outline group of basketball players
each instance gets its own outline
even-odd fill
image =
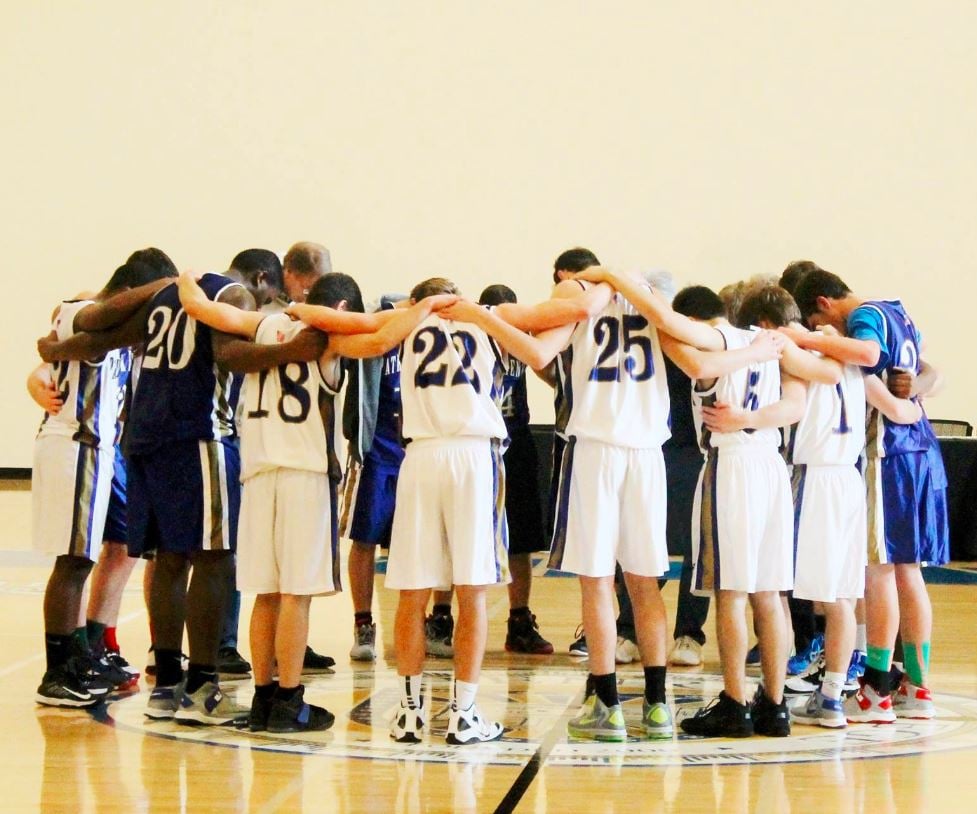
[[[372,591],[376,543],[390,543],[386,586],[399,592],[394,639],[402,695],[390,732],[401,743],[421,741],[427,717],[422,676],[425,651],[453,656],[455,673],[447,734],[452,745],[496,740],[504,727],[481,716],[475,701],[487,636],[486,587],[511,581],[507,650],[552,653],[530,610],[530,552],[538,549],[540,515],[534,482],[505,494],[507,456],[530,447],[524,368],[540,371],[555,386],[556,421],[550,566],[579,576],[589,670],[583,707],[567,726],[572,738],[617,741],[628,738],[615,675],[614,571],[623,574],[646,683],[640,729],[649,738],[670,738],[675,728],[666,696],[667,620],[658,582],[668,569],[666,470],[661,446],[671,434],[666,359],[685,374],[703,460],[692,513],[693,588],[715,596],[724,690],[714,702],[680,723],[686,733],[705,736],[789,735],[791,714],[783,695],[789,647],[783,593],[823,603],[827,624],[823,669],[793,717],[827,727],[934,715],[927,683],[931,613],[919,565],[948,559],[944,476],[938,446],[918,402],[939,378],[920,358],[920,336],[899,302],[860,299],[837,277],[808,262],[791,265],[778,286],[768,281],[748,286],[733,314],[711,290],[694,285],[668,301],[642,278],[605,269],[589,249],[571,249],[556,258],[552,299],[528,307],[502,285],[489,288],[478,305],[461,298],[454,284],[438,277],[418,284],[407,299],[367,313],[354,279],[332,271],[324,246],[300,242],[283,259],[260,248],[239,253],[226,274],[181,275],[159,249],[136,251],[96,296],[62,302],[39,349],[46,363],[31,378],[32,393],[48,409],[34,449],[34,545],[57,556],[44,601],[47,665],[36,700],[56,706],[88,706],[136,680],[113,635],[120,599],[135,556],[153,558],[148,602],[157,677],[145,711],[150,718],[209,724],[244,722],[253,731],[289,732],[329,728],[333,714],[304,700],[301,680],[312,596],[340,591],[338,537],[353,539],[348,571],[356,618],[351,659],[375,659]],[[257,594],[249,630],[256,693],[248,710],[220,692],[217,655],[228,591],[236,573],[237,588]],[[853,696],[841,699],[855,644],[855,604],[866,594],[866,668]],[[762,682],[751,700],[746,690],[747,601],[761,649]],[[509,549],[505,507],[520,512],[518,550]],[[340,411],[351,457],[344,476],[337,454]],[[896,633],[901,633],[905,674],[890,672]],[[83,586],[97,561],[87,614],[82,609]],[[180,658],[185,627],[190,651],[186,670]],[[513,474],[534,468],[511,460]],[[292,304],[273,313],[278,296]],[[335,402],[345,384],[345,410]]]

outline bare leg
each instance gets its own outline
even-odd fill
[[[279,616],[280,594],[260,594],[256,596],[250,622],[250,646],[255,686],[264,686],[272,683],[274,672],[276,630]]]
[[[189,655],[191,664],[216,665],[217,655],[224,624],[224,614],[230,578],[229,574],[235,567],[231,551],[201,551],[192,555],[193,569],[187,593],[186,613]]]
[[[510,608],[529,607],[532,579],[531,555],[527,553],[523,554],[510,554],[509,559],[509,567],[512,580],[508,586],[508,592]]]
[[[153,578],[156,568],[156,559],[149,559],[145,561],[143,577],[143,593],[144,603],[146,608],[150,631],[150,642],[151,646],[155,645],[154,623],[152,613],[152,600],[151,602]]]
[[[186,621],[187,587],[190,563],[188,559],[182,555],[167,553],[161,553],[156,556],[150,599],[150,616],[152,621],[154,640],[153,644],[158,649],[181,652],[182,648],[184,626]]]
[[[720,590],[717,595],[717,604],[716,626],[725,693],[740,704],[747,703],[745,683],[745,662],[748,645],[748,636],[746,620],[746,612],[747,594],[740,592]]]
[[[634,616],[637,638],[643,666],[665,666],[667,653],[667,618],[665,608],[658,585],[658,578],[638,576],[625,571],[625,578],[628,592],[635,610]]]
[[[54,635],[70,635],[79,626],[78,621],[82,606],[82,599],[85,582],[93,566],[93,562],[83,557],[64,555],[57,557],[45,591],[44,604],[44,614],[45,632]]]
[[[486,586],[458,585],[455,589],[458,596],[459,607],[457,623],[454,634],[454,676],[461,681],[474,684],[478,683],[487,640],[488,626],[486,606]]]
[[[614,610],[614,576],[594,577],[580,576],[583,623],[588,646],[590,673],[595,676],[612,674],[615,670],[616,628]]]
[[[93,570],[91,589],[87,612],[87,619],[104,624],[109,627],[116,626],[122,599],[122,595],[136,562],[136,558],[129,557],[125,544],[109,542],[103,544],[98,562]]]
[[[300,683],[306,645],[308,640],[309,614],[311,595],[302,595],[281,594],[280,606],[275,637],[275,652],[277,657],[279,672],[279,686],[286,688],[297,687]]]
[[[922,653],[922,647],[931,641],[932,631],[932,607],[920,568],[917,564],[901,564],[895,566],[895,572],[900,614],[900,629],[904,651],[911,647],[916,651],[912,654],[904,653],[904,658],[911,681],[916,684],[921,679],[925,687],[928,653]],[[920,676],[913,675],[915,671],[913,665],[919,665]]]
[[[375,567],[375,553],[376,547],[372,544],[353,541],[349,554],[348,569],[349,584],[354,613],[371,612],[374,587]]]
[[[788,636],[779,592],[768,591],[751,594],[750,598],[761,649],[761,667],[765,694],[774,703],[779,704],[783,697],[783,689],[786,676],[786,666],[784,655],[787,651]]]
[[[419,675],[423,669],[425,653],[425,643],[424,620],[430,589],[400,590],[398,605],[395,618],[395,628],[394,635],[397,660],[397,671],[399,676],[410,676]]]
[[[450,606],[452,602],[453,588],[446,591],[440,590],[433,590],[433,605],[446,605]]]
[[[833,603],[824,603],[823,607],[826,620],[825,645],[825,668],[827,672],[840,673],[847,673],[854,646],[855,634],[855,624],[854,601],[849,599],[839,599]]]
[[[890,651],[893,649],[899,626],[899,601],[896,584],[895,566],[872,564],[866,568],[865,606],[867,642],[869,646]]]

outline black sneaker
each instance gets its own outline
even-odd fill
[[[303,664],[302,673],[307,675],[318,674],[330,674],[334,673],[335,660],[329,656],[318,654],[310,646],[306,646]]]
[[[222,678],[243,677],[249,677],[251,670],[251,664],[246,660],[242,656],[234,646],[223,646],[219,648],[217,655],[217,671]]]
[[[790,735],[790,717],[785,697],[779,704],[774,703],[766,694],[762,686],[757,689],[751,708],[754,733],[771,737],[786,737]]]
[[[77,655],[69,659],[66,668],[68,672],[72,673],[83,687],[94,696],[101,698],[107,694],[115,688],[115,673],[111,677],[100,669],[101,665],[89,656]]]
[[[248,729],[252,732],[257,732],[266,731],[273,703],[273,695],[262,699],[256,692],[253,696],[248,721]]]
[[[750,704],[740,704],[723,691],[718,697],[697,712],[693,717],[682,720],[680,724],[682,730],[688,734],[706,737],[748,737],[755,733]]]
[[[449,658],[453,657],[454,651],[452,642],[454,623],[453,617],[449,615],[433,614],[425,619],[425,650],[428,655]]]
[[[46,671],[36,692],[35,699],[38,703],[50,706],[60,707],[81,708],[93,706],[99,702],[100,698],[93,695],[76,674],[66,665],[62,665]]]
[[[507,625],[507,635],[505,643],[505,650],[511,652],[541,655],[548,655],[554,652],[553,645],[540,635],[535,615],[530,614],[525,617],[515,619],[509,618]]]
[[[567,650],[571,656],[587,658],[589,653],[585,635],[583,632],[583,626],[579,625],[575,634],[576,637]]]
[[[330,728],[334,722],[334,715],[324,708],[309,704],[304,701],[304,686],[299,686],[293,697],[286,702],[277,696],[273,699],[267,723],[267,732],[284,733],[306,731],[321,731]]]

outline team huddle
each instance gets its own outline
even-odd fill
[[[376,545],[389,545],[385,587],[398,591],[394,638],[401,697],[389,730],[399,743],[421,743],[427,723],[423,671],[425,652],[454,657],[447,742],[459,745],[499,739],[504,726],[481,715],[475,700],[488,632],[486,589],[509,584],[507,651],[552,654],[529,607],[532,553],[545,547],[524,388],[528,367],[554,386],[556,414],[549,565],[579,577],[588,674],[583,705],[566,727],[574,740],[624,741],[628,736],[615,673],[622,643],[614,612],[615,573],[622,607],[633,606],[633,650],[646,678],[640,726],[644,738],[671,738],[675,727],[666,695],[667,619],[659,583],[669,568],[670,500],[664,452],[682,399],[691,410],[699,473],[686,519],[692,593],[714,596],[724,689],[716,700],[679,723],[685,733],[702,736],[790,735],[791,720],[833,728],[935,714],[927,683],[932,618],[919,564],[947,562],[946,480],[938,446],[920,403],[939,377],[921,358],[920,335],[899,302],[860,299],[836,276],[808,262],[792,264],[778,283],[762,279],[740,287],[734,306],[703,286],[686,287],[670,300],[642,276],[607,270],[588,249],[571,249],[556,258],[551,299],[524,306],[506,286],[490,286],[477,303],[462,299],[452,281],[432,277],[368,314],[356,281],[331,269],[325,247],[300,242],[283,259],[260,248],[239,253],[226,274],[182,275],[157,248],[135,252],[98,294],[61,303],[29,386],[47,411],[34,447],[34,547],[57,556],[44,603],[47,668],[35,698],[45,705],[86,707],[139,678],[120,653],[113,626],[134,558],[152,559],[147,595],[156,677],[145,715],[197,724],[242,724],[254,731],[289,732],[327,729],[335,715],[304,700],[311,598],[340,591],[339,536],[353,540],[347,569],[355,615],[352,659],[376,659],[376,629],[371,612]],[[255,689],[250,708],[238,707],[219,687],[222,626],[233,587],[256,594],[249,630]],[[789,709],[787,592],[824,610],[824,653],[801,677],[805,698]],[[747,693],[748,602],[759,642],[762,680],[753,697]],[[897,635],[901,635],[902,670],[892,667]],[[344,468],[336,451],[343,435],[350,455]],[[864,597],[867,626],[857,626],[856,607]],[[87,612],[82,598],[94,567]],[[185,628],[190,660],[181,657]]]

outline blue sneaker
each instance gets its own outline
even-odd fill
[[[854,649],[848,670],[844,690],[847,693],[855,693],[859,688],[859,679],[863,677],[865,670],[866,653]]]
[[[822,695],[820,688],[812,693],[805,704],[801,707],[792,711],[792,717],[800,723],[822,726],[828,728],[844,728],[848,725],[842,701],[828,698]]]
[[[819,632],[811,641],[807,648],[789,659],[787,663],[787,675],[792,676],[798,675],[806,670],[810,667],[811,663],[818,659],[824,651],[824,634]]]

